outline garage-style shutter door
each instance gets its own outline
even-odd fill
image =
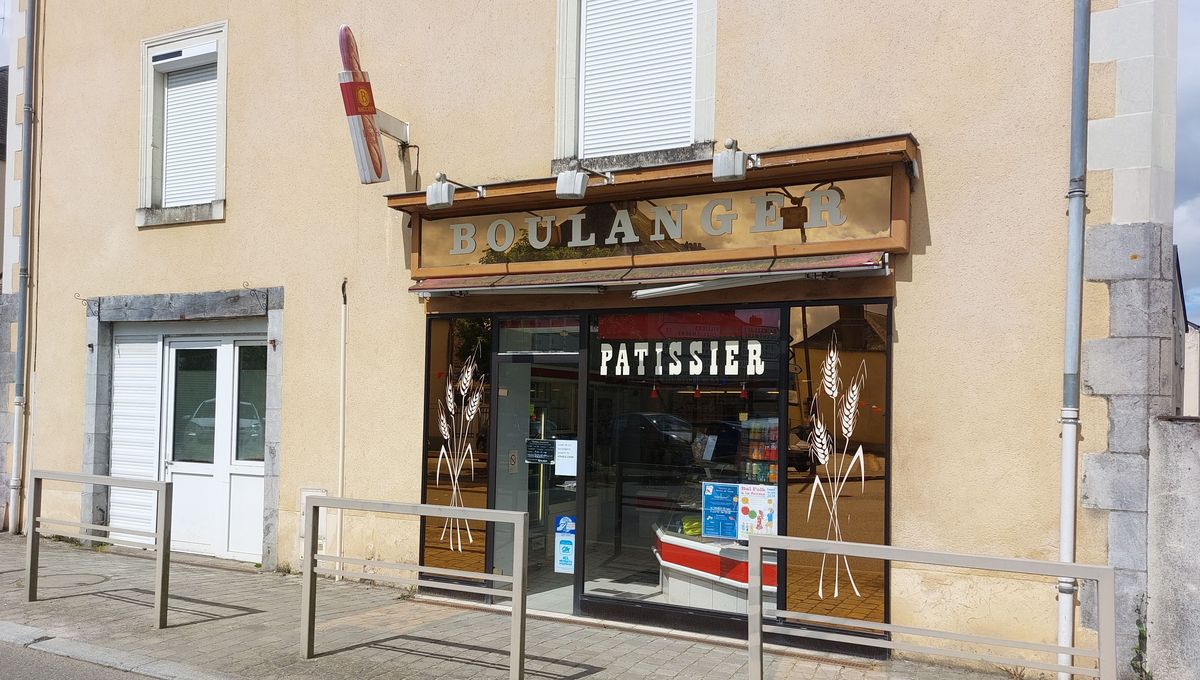
[[[110,474],[119,477],[153,480],[159,479],[159,420],[161,387],[160,346],[157,338],[131,339],[118,338],[114,341],[113,366],[111,444]],[[155,530],[156,505],[154,492],[146,490],[111,488],[109,503],[109,525],[115,529],[122,528],[151,532]],[[125,535],[113,530],[114,537],[152,544],[150,538]]]
[[[694,142],[696,55],[696,0],[584,0],[581,21],[580,82],[580,156],[584,158],[683,147]]]

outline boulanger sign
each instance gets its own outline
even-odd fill
[[[684,225],[709,236],[718,237],[732,236],[735,224],[750,218],[749,233],[780,232],[785,228],[784,211],[788,209],[787,195],[764,193],[748,197],[753,205],[752,216],[740,216],[733,208],[733,199],[727,196],[708,200],[701,209],[697,221],[684,216],[690,205],[684,202],[665,205],[651,204],[652,216],[647,217],[653,224],[651,232],[646,236],[650,242],[670,240],[676,242],[683,240]],[[632,213],[638,208],[616,208],[606,234],[598,244],[597,229],[585,233],[583,227],[586,211],[565,216],[566,225],[559,225],[570,235],[565,245],[570,248],[639,244],[643,235],[635,228]],[[805,212],[797,216],[799,227],[809,229],[843,225],[846,221],[840,191],[825,189],[804,192],[798,200],[808,202],[809,208],[799,207]],[[483,247],[498,253],[506,252],[516,242],[517,228],[510,219],[502,217],[489,221]],[[532,248],[538,251],[547,248],[554,238],[556,217],[552,215],[525,217],[523,232]],[[474,253],[477,249],[480,230],[474,221],[459,221],[450,223],[452,238],[449,253],[453,255]]]
[[[520,262],[542,262],[675,253],[682,254],[812,243],[877,239],[889,236],[891,225],[891,176],[881,176],[811,184],[793,184],[749,190],[651,199],[593,203],[519,212],[422,220],[419,249],[420,267],[445,267]]]

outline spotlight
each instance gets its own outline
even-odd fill
[[[745,180],[748,159],[750,167],[759,167],[759,160],[756,154],[748,154],[738,148],[737,140],[731,138],[724,141],[725,150],[716,154],[713,158],[712,171],[712,179],[716,182]]]
[[[438,172],[435,178],[435,182],[426,188],[426,204],[429,209],[440,209],[452,207],[454,198],[454,188],[459,187],[477,192],[478,198],[483,198],[487,195],[484,186],[470,186],[448,179],[444,172]]]
[[[556,196],[560,199],[581,199],[585,196],[589,175],[603,178],[606,185],[615,183],[615,179],[611,172],[600,172],[583,167],[577,159],[572,164],[572,168],[561,172],[557,175]]]

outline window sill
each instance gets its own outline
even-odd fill
[[[712,159],[714,141],[701,141],[687,146],[669,149],[604,156],[582,159],[586,167],[600,172],[614,170],[634,168],[651,167],[677,163]],[[569,169],[575,158],[552,159],[551,170],[552,175]]]
[[[207,203],[197,204],[164,208],[137,208],[135,215],[135,224],[139,228],[217,221],[224,220],[224,199],[220,199]]]

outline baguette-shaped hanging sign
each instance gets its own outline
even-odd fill
[[[368,74],[362,69],[355,39],[351,30],[347,25],[342,25],[339,32],[339,42],[343,71],[339,73],[340,86],[360,180],[364,184],[383,182],[389,180],[380,131],[375,119],[377,113]]]

